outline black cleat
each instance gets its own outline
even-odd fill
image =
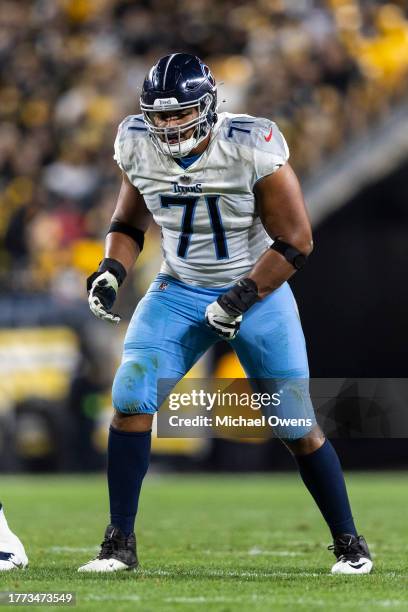
[[[373,565],[367,544],[363,536],[356,536],[349,534],[341,534],[335,538],[334,543],[327,548],[332,550],[338,561],[332,566],[331,574],[369,574]]]
[[[111,572],[135,569],[138,565],[135,534],[133,533],[126,537],[120,529],[109,524],[105,532],[104,540],[101,545],[101,550],[97,557],[79,568],[78,572]]]

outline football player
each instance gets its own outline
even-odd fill
[[[0,502],[0,571],[8,571],[16,569],[24,569],[28,564],[28,559],[21,541],[10,529],[7,522],[2,504]]]
[[[142,114],[129,116],[119,125],[114,157],[122,171],[122,185],[106,240],[105,258],[88,280],[89,306],[97,318],[116,323],[120,317],[111,312],[118,290],[144,246],[144,235],[153,217],[162,230],[163,268],[137,307],[127,330],[122,361],[112,385],[114,413],[109,433],[107,470],[110,505],[110,521],[98,556],[78,569],[89,572],[111,572],[135,568],[138,564],[134,526],[142,482],[148,467],[153,416],[159,407],[156,382],[160,379],[180,380],[208,348],[221,339],[229,341],[250,379],[277,380],[290,391],[294,388],[291,417],[310,416],[310,427],[277,427],[274,431],[295,457],[301,476],[331,531],[336,561],[332,573],[361,574],[370,572],[372,563],[366,541],[356,532],[340,463],[335,450],[316,425],[307,385],[296,393],[296,380],[308,381],[309,372],[305,344],[297,307],[287,280],[304,265],[312,249],[311,230],[298,180],[288,162],[289,150],[277,124],[266,118],[217,112],[216,84],[209,68],[197,57],[179,52],[161,58],[146,75],[140,101]]]

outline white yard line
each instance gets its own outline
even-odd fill
[[[80,600],[97,601],[114,601],[112,600],[119,601],[141,601],[141,597],[137,595],[110,595],[112,596],[106,595],[102,595],[90,594],[86,596],[80,596]]]
[[[205,603],[226,603],[239,602],[243,598],[231,597],[210,597],[199,596],[195,597],[169,597],[162,599],[167,603],[192,603],[196,604]]]
[[[90,554],[94,553],[98,551],[98,547],[77,547],[59,546],[55,546],[53,547],[49,547],[45,549],[49,552],[60,554],[58,553],[90,553]]]
[[[267,595],[260,595],[255,594],[242,594],[238,597],[218,596],[211,597],[198,595],[189,597],[168,597],[160,598],[161,601],[168,603],[205,604],[216,603],[239,603],[243,601],[264,601],[270,604],[282,604],[282,600],[273,596]],[[152,601],[150,597],[143,597],[136,595],[106,595],[90,594],[86,596],[81,596],[81,601],[130,601],[137,602],[145,600]],[[306,606],[310,609],[311,606],[322,607],[327,607],[328,600],[303,597],[299,598],[287,599],[283,600],[286,605],[297,605]],[[378,607],[382,608],[406,606],[406,600],[386,599],[388,600],[377,600],[361,601],[362,606]],[[343,602],[336,602],[336,607],[350,609],[350,602],[345,601]],[[154,600],[160,599],[154,596]]]
[[[285,550],[281,551],[269,550],[265,550],[257,547],[253,547],[246,553],[240,553],[243,554],[247,554],[252,556],[257,555],[275,556],[282,557],[289,557],[302,556],[306,553],[301,552],[289,551]]]
[[[300,552],[284,550],[266,550],[256,547],[254,547],[246,551],[244,550],[214,550],[208,549],[200,551],[201,553],[206,555],[221,556],[227,555],[238,556],[245,556],[249,555],[252,556],[263,555],[268,556],[287,557],[304,556],[305,552]]]
[[[171,575],[177,577],[181,572],[181,575],[187,577],[190,575],[195,576],[199,574],[204,578],[209,576],[214,577],[230,577],[243,578],[252,577],[256,578],[265,577],[286,577],[321,577],[326,574],[307,572],[278,572],[274,571],[268,572],[246,571],[208,570],[201,568],[193,570],[187,568],[180,572],[176,571],[150,570],[139,570],[144,576]]]

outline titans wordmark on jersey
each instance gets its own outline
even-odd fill
[[[128,116],[120,125],[115,143],[115,160],[144,197],[147,207],[162,230],[163,262],[161,272],[171,275],[189,284],[212,287],[220,287],[232,284],[247,274],[261,254],[268,248],[272,241],[265,231],[257,214],[253,190],[256,182],[285,164],[289,156],[287,144],[277,125],[268,119],[221,112],[211,134],[211,139],[205,152],[188,168],[182,169],[175,160],[158,152],[150,140],[141,115]]]

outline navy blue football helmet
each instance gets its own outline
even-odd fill
[[[217,119],[216,111],[217,107],[216,83],[209,68],[196,56],[184,53],[175,53],[163,57],[152,67],[144,80],[140,103],[146,125],[152,138],[153,143],[160,152],[173,157],[182,157],[188,155],[200,142],[206,138]],[[192,110],[197,108],[197,116],[190,120],[178,126],[173,125],[164,127],[156,125],[155,120],[160,112]],[[194,127],[193,135],[188,138],[184,135]]]

